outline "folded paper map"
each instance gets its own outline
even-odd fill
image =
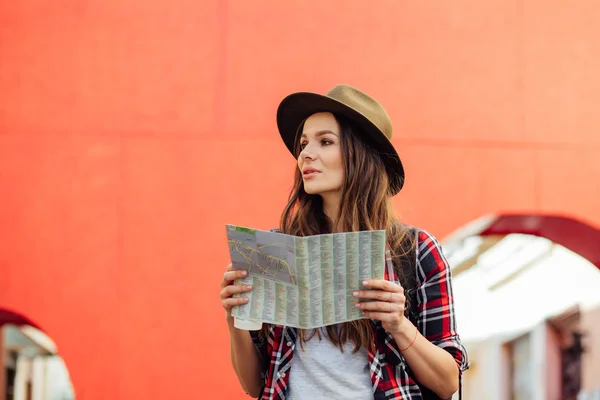
[[[362,281],[366,279],[383,279],[386,235],[385,231],[366,231],[318,235],[301,237],[231,225],[227,225],[226,229],[233,270],[248,270],[248,276],[235,283],[252,284],[252,292],[234,295],[249,297],[249,303],[232,308],[232,316],[239,320],[274,324],[309,329],[364,318],[355,306],[357,299],[352,295],[353,291],[363,288]]]

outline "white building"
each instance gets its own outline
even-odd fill
[[[43,332],[29,325],[0,324],[0,370],[2,374],[0,381],[0,395],[7,399],[14,400],[71,400],[75,398],[68,371],[62,358],[58,355],[55,343]]]
[[[513,234],[505,236],[473,236],[457,233],[444,242],[444,252],[453,270],[454,293],[459,333],[468,350],[472,368],[465,373],[464,398],[494,400],[541,400],[600,399],[600,305],[600,270],[587,260],[567,249],[544,238],[529,235]]]

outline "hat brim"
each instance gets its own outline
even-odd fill
[[[360,125],[367,135],[361,139],[371,146],[381,155],[387,171],[390,183],[390,195],[395,195],[402,189],[405,179],[404,167],[396,150],[391,142],[380,129],[361,113],[334,99],[320,94],[308,92],[299,92],[287,96],[280,104],[277,111],[277,123],[279,132],[284,143],[293,156],[297,131],[301,123],[311,115],[320,112],[328,112],[345,116]]]

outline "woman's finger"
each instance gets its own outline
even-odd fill
[[[249,299],[246,297],[236,297],[234,298],[229,298],[222,300],[222,304],[224,308],[229,309],[235,306],[244,304],[248,303]]]
[[[378,290],[361,290],[353,292],[353,295],[358,298],[369,299],[373,299],[382,301],[393,302],[402,302],[406,300],[404,294],[397,292],[393,292]]]
[[[362,313],[364,317],[377,320],[384,322],[397,323],[401,318],[395,313],[391,313],[371,311],[363,311]]]
[[[252,290],[252,286],[250,285],[231,285],[224,287],[221,291],[221,298],[226,298],[230,297],[235,294],[248,292]]]
[[[371,302],[361,302],[356,304],[356,307],[362,310],[371,311],[377,311],[381,312],[388,313],[402,312],[404,308],[404,303],[398,303],[382,302],[375,301]]]
[[[404,293],[404,288],[396,283],[385,280],[368,280],[363,282],[363,285],[371,289],[379,289],[384,291],[400,293]]]
[[[226,271],[223,276],[222,283],[222,287],[229,285],[237,279],[239,279],[243,278],[247,276],[247,271],[243,270],[237,270],[233,271]]]

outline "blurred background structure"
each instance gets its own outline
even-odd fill
[[[282,97],[295,90],[326,91],[339,82],[355,85],[382,101],[394,121],[394,141],[406,165],[407,183],[394,205],[404,221],[428,230],[442,240],[454,270],[459,330],[468,344],[473,366],[465,378],[465,399],[582,399],[600,388],[599,284],[600,78],[600,5],[592,0],[441,1],[259,1],[61,1],[22,0],[0,2],[0,338],[0,391],[10,399],[104,399],[245,398],[230,367],[227,330],[218,298],[218,284],[228,259],[224,225],[229,222],[263,229],[276,227],[290,187],[294,163],[276,132],[275,110]],[[50,381],[60,386],[55,392],[40,390]]]

